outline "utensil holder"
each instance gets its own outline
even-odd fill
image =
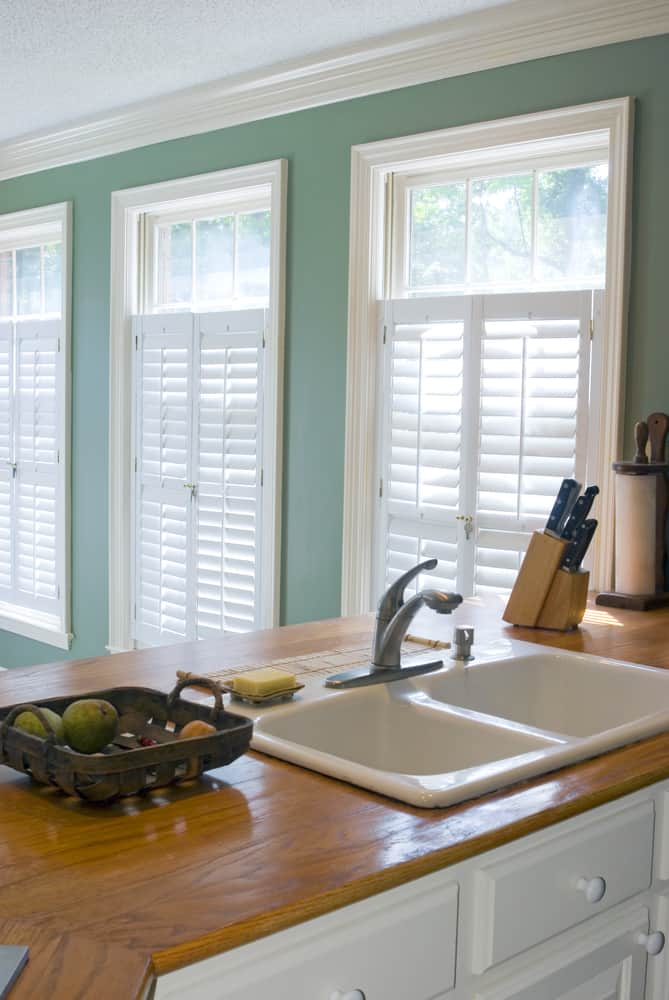
[[[504,621],[514,625],[568,631],[576,627],[582,621],[586,606],[589,578],[589,573],[585,571],[570,572],[559,567],[569,542],[540,532],[534,532],[502,617]]]

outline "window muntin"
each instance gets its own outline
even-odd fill
[[[392,294],[414,296],[459,293],[465,291],[494,291],[584,287],[603,288],[606,256],[606,223],[609,165],[598,157],[586,163],[538,166],[531,170],[503,170],[457,177],[450,171],[441,175],[399,175],[396,182],[400,236],[395,245],[401,261]]]

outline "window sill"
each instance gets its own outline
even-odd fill
[[[66,650],[70,649],[73,636],[68,632],[63,631],[60,623],[45,615],[32,614],[6,604],[0,604],[0,629],[30,639]]]

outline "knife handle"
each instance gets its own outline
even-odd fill
[[[585,555],[591,542],[598,524],[597,519],[587,519],[580,526],[578,532],[569,544],[562,561],[561,567],[569,572],[574,572],[579,569]]]
[[[635,435],[636,453],[634,459],[634,463],[641,464],[648,464],[648,459],[646,452],[646,446],[648,441],[649,431],[648,424],[644,421],[640,421],[635,424]]]
[[[569,515],[578,495],[580,491],[580,483],[573,479],[563,479],[555,501],[547,522],[545,530],[556,537],[559,537],[563,525]]]
[[[667,435],[669,431],[669,417],[666,413],[656,412],[650,415],[647,419],[648,431],[650,443],[650,463],[665,463],[665,450]]]
[[[599,493],[599,488],[594,485],[587,488],[584,493],[577,499],[567,520],[561,532],[561,537],[569,541],[572,541],[589,513],[595,498]]]

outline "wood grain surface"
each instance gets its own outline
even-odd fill
[[[31,959],[15,990],[16,997],[140,998],[156,976],[423,875],[669,777],[669,733],[486,797],[443,810],[418,810],[258,754],[249,754],[193,783],[101,807],[79,802],[3,767],[0,776],[0,941],[31,945]],[[284,628],[256,634],[13,671],[0,676],[0,705],[135,683],[169,690],[178,668],[201,672],[331,648],[339,641],[370,637],[372,620],[368,616]],[[589,607],[582,630],[566,634],[508,627],[501,624],[502,598],[467,601],[448,621],[427,615],[413,631],[434,638],[450,638],[454,624],[475,625],[476,645],[504,649],[510,636],[669,668],[669,609],[643,613]],[[41,993],[34,990],[36,982],[49,984]]]

